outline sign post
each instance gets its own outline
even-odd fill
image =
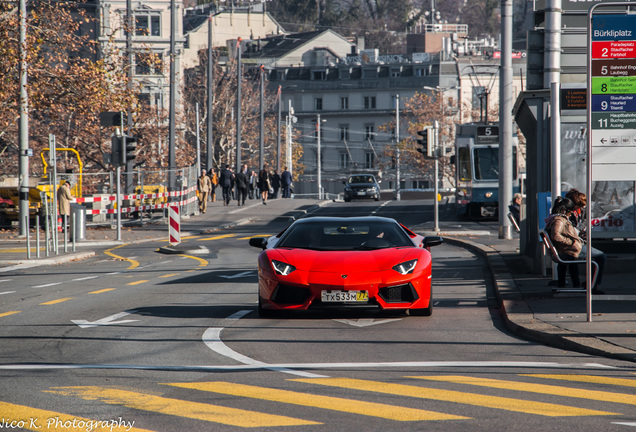
[[[604,3],[592,6],[588,13],[588,80],[587,113],[588,140],[587,151],[587,191],[588,197],[587,214],[588,248],[586,270],[586,281],[592,281],[591,253],[592,243],[591,231],[592,227],[591,206],[592,180],[603,181],[636,181],[636,174],[633,169],[636,162],[636,15],[618,12],[615,6],[624,6],[626,11],[630,3]],[[592,322],[591,286],[588,282],[587,291],[587,321]],[[612,7],[611,12],[601,13],[596,11],[604,7]]]

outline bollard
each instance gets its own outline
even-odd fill
[[[29,260],[31,259],[30,246],[29,218],[28,213],[25,218],[25,222],[24,226],[26,227],[26,237],[27,255],[27,259]]]
[[[40,258],[40,228],[39,217],[40,216],[36,215],[36,258]]]

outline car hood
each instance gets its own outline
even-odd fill
[[[385,271],[406,260],[418,258],[422,249],[411,247],[392,248],[364,251],[319,251],[303,249],[275,249],[271,251],[270,258],[275,260],[277,255],[285,261],[300,270],[315,272],[341,273],[342,271],[357,272]]]

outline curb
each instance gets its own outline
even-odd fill
[[[444,237],[444,241],[450,244],[468,249],[485,257],[493,279],[497,298],[505,325],[512,332],[526,339],[554,347],[587,354],[628,361],[636,362],[636,351],[611,343],[593,336],[575,332],[536,319],[532,310],[519,291],[506,263],[501,255],[496,249],[467,240],[450,237]]]

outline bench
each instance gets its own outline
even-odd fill
[[[568,261],[561,259],[556,249],[550,239],[548,234],[544,231],[540,230],[539,235],[553,262],[566,265],[569,264],[586,264],[587,260],[570,260]],[[584,293],[587,291],[582,288],[553,288],[554,292],[580,293]],[[595,284],[598,271],[598,264],[594,261],[591,262],[593,267],[592,288]]]

